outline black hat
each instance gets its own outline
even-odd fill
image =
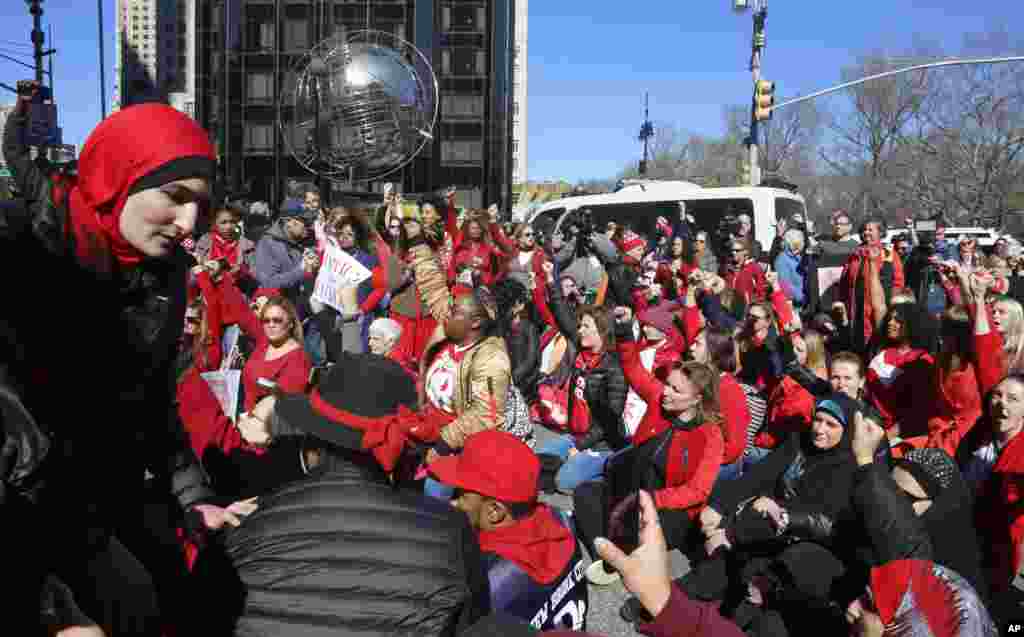
[[[330,444],[353,450],[364,450],[363,438],[367,431],[383,424],[403,407],[414,409],[417,404],[417,393],[414,381],[398,363],[388,358],[371,353],[361,354],[343,353],[321,382],[309,396],[299,394],[281,396],[277,401],[275,409],[277,415],[287,423]]]
[[[910,450],[904,457],[897,460],[894,466],[903,468],[915,478],[929,498],[935,498],[944,491],[950,488],[960,475],[959,469],[948,453],[941,449],[933,448],[923,448]]]

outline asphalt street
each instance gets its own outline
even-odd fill
[[[633,626],[623,621],[619,615],[619,609],[630,595],[619,581],[613,585],[602,587],[589,585],[589,608],[586,627],[588,632],[607,637],[624,637],[639,634],[634,631]],[[673,579],[686,575],[689,569],[688,560],[678,551],[671,551],[670,556]],[[571,498],[557,494],[543,494],[540,500],[564,510],[572,510]],[[591,562],[588,555],[587,566]]]

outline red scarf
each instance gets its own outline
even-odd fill
[[[215,260],[226,259],[231,266],[237,265],[239,254],[239,246],[240,238],[230,241],[223,238],[219,233],[211,232],[212,241],[211,248],[209,255],[209,260]]]
[[[585,350],[579,353],[574,364],[576,368],[585,372],[593,370],[599,365],[604,353],[602,352],[593,352]]]
[[[142,178],[178,159],[197,157],[215,160],[216,154],[206,132],[186,115],[166,105],[151,103],[123,109],[106,118],[92,133],[86,141],[78,162],[78,175],[55,182],[53,201],[55,205],[62,205],[66,195],[69,209],[70,231],[74,237],[76,257],[80,263],[97,272],[111,272],[115,267],[130,268],[139,264],[145,256],[125,239],[120,230],[121,214],[133,185]]]
[[[537,505],[531,514],[509,526],[479,533],[479,544],[482,551],[495,554],[514,563],[525,571],[532,580],[543,585],[551,584],[565,570],[575,551],[576,543],[575,538],[564,525],[555,519],[555,514],[545,505]]]

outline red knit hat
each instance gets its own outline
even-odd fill
[[[640,236],[635,236],[622,242],[622,251],[625,253],[631,252],[630,251],[640,247],[645,247],[646,243]]]
[[[279,297],[281,293],[279,288],[260,287],[252,294],[251,298],[254,300],[262,296],[268,298]]]
[[[540,470],[540,461],[527,445],[511,434],[496,430],[487,430],[468,437],[461,454],[441,457],[429,466],[428,470],[437,479],[445,484],[490,497],[505,503],[532,503],[537,499]]]

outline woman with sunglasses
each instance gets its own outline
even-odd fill
[[[221,287],[221,298],[225,324],[237,323],[243,332],[255,345],[242,371],[243,409],[247,413],[264,397],[274,392],[299,393],[305,391],[312,365],[303,345],[303,328],[293,304],[283,296],[269,296],[257,312],[250,307],[235,284],[233,276],[228,272]]]
[[[535,228],[527,224],[523,224],[512,234],[516,250],[507,261],[505,266],[506,276],[517,281],[525,287],[531,290],[531,273],[533,279],[537,281],[543,281],[545,276],[543,265],[547,260],[545,253],[537,244]]]

